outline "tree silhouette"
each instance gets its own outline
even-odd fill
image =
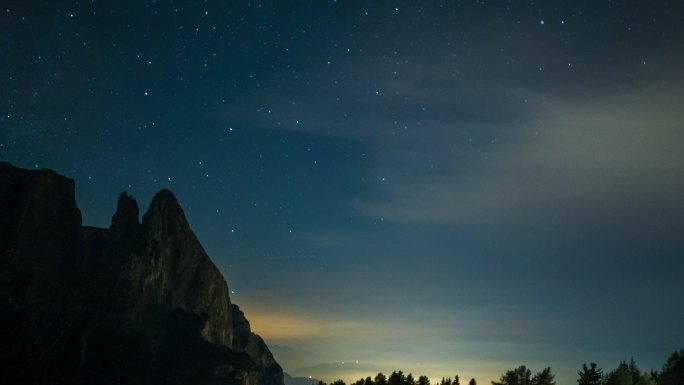
[[[522,365],[512,370],[508,370],[505,374],[501,376],[499,382],[491,381],[492,385],[531,385],[531,372],[526,366]]]
[[[387,385],[387,377],[381,372],[375,376],[374,381],[375,385]]]
[[[652,373],[644,373],[639,380],[638,385],[658,385],[657,381],[655,380],[651,374]]]
[[[608,373],[605,378],[605,385],[634,385],[632,373],[628,364],[624,361],[622,361],[617,368]]]
[[[631,375],[632,375],[632,383],[635,385],[639,384],[642,378],[641,373],[636,364],[634,357],[631,357],[630,362],[628,365],[629,370]]]
[[[405,380],[405,376],[401,370],[397,371],[393,371],[387,379],[387,385],[404,385]]]
[[[681,349],[679,352],[675,351],[667,360],[663,367],[658,379],[658,385],[684,385],[684,349]]]
[[[426,376],[420,375],[417,382],[417,385],[430,385],[430,381],[428,377]]]
[[[684,348],[679,351],[675,351],[667,360],[660,371],[641,372],[637,366],[633,357],[629,362],[623,361],[613,370],[604,376],[601,368],[594,362],[584,363],[578,372],[577,385],[684,385]],[[555,377],[549,366],[533,375],[525,365],[504,372],[499,381],[491,381],[491,385],[556,385]],[[411,373],[404,375],[401,370],[395,370],[387,377],[381,371],[373,378],[369,376],[358,380],[350,385],[431,385],[428,377],[423,375],[415,379]],[[442,378],[438,385],[461,385],[459,375],[455,375],[453,379],[450,377]],[[344,381],[340,379],[329,385],[345,385]],[[477,385],[475,378],[471,378],[467,385]],[[327,385],[324,381],[319,381],[317,385]]]
[[[555,376],[551,372],[551,367],[547,367],[541,371],[535,374],[531,381],[531,385],[556,385]]]
[[[582,370],[578,372],[579,377],[577,381],[578,381],[578,385],[602,385],[603,381],[603,374],[601,369],[597,368],[597,364],[591,361],[589,369],[586,364],[586,363],[582,365]]]

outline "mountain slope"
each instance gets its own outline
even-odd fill
[[[171,192],[163,190],[155,196],[141,224],[136,200],[121,193],[109,230],[81,226],[80,212],[74,202],[74,182],[49,170],[22,170],[0,161],[0,313],[0,334],[5,348],[0,353],[0,369],[11,383],[69,383],[82,384],[97,383],[283,385],[283,373],[262,339],[252,333],[242,312],[231,303],[227,284],[194,235],[180,206]]]

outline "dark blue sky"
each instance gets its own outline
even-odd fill
[[[643,369],[659,368],[669,354],[684,345],[684,124],[684,30],[684,3],[677,1],[177,1],[4,1],[0,10],[0,159],[28,168],[47,167],[74,178],[85,225],[108,226],[119,191],[130,191],[145,210],[155,192],[166,187],[175,192],[201,242],[228,280],[233,296],[290,374],[349,380],[397,369],[436,377],[459,375],[487,384],[507,369],[524,363],[537,371],[550,364],[561,385],[571,385],[582,362],[596,361],[607,370],[633,355]]]

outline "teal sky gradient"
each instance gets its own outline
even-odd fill
[[[536,371],[550,365],[560,385],[573,385],[581,363],[595,361],[607,371],[633,356],[642,370],[658,369],[672,352],[684,347],[684,151],[684,72],[684,3],[677,1],[429,1],[148,1],[11,1],[0,8],[0,159],[25,168],[49,167],[74,179],[85,225],[108,226],[119,191],[129,191],[144,210],[157,190],[170,188],[178,198],[196,234],[228,281],[233,296],[289,374],[347,381],[395,370],[437,378],[459,374],[464,382],[473,376],[483,385],[522,363]]]

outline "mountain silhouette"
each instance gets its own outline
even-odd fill
[[[24,170],[0,161],[0,315],[0,334],[3,344],[0,354],[0,369],[5,383],[20,384],[188,384],[283,385],[283,371],[262,339],[252,332],[243,312],[230,300],[228,285],[191,230],[181,206],[170,191],[163,190],[156,194],[140,222],[137,201],[122,192],[109,229],[82,226],[80,212],[75,203],[74,181],[49,170]]]

